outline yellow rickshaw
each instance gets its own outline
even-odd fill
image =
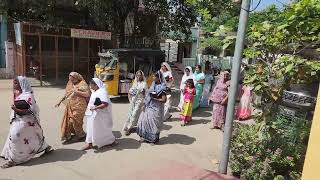
[[[162,63],[165,59],[165,54],[162,50],[140,49],[111,49],[104,53],[99,53],[100,61],[95,67],[96,70],[94,76],[102,80],[105,84],[107,88],[109,95],[114,96],[120,96],[127,95],[130,87],[134,79],[136,71],[141,70],[143,71],[146,77],[148,86],[150,86],[152,82],[152,77],[151,75],[153,71],[160,69]]]

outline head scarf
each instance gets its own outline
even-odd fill
[[[98,97],[102,100],[101,101],[109,103],[111,103],[110,99],[108,95],[108,92],[107,92],[105,84],[98,78],[93,78],[93,80],[98,87],[99,89],[92,94],[92,97]]]
[[[189,74],[188,76],[185,70],[184,72],[184,74],[181,81],[180,88],[180,89],[184,89],[186,81],[189,79],[190,79],[194,80],[194,76],[192,71],[192,67],[190,66],[188,66],[185,68],[186,69],[184,70],[188,69],[190,73]]]
[[[162,65],[166,67],[168,71],[172,72],[172,70],[170,66],[167,62],[163,62]],[[162,67],[161,70],[162,74],[163,72],[162,71]]]
[[[76,72],[72,72],[68,75],[71,76],[79,81],[83,81],[84,79],[81,74],[80,74]]]
[[[17,79],[21,88],[22,92],[25,93],[33,93],[33,91],[30,83],[26,77],[22,76],[18,76]]]
[[[216,103],[220,103],[228,94],[228,88],[227,81],[225,81],[225,75],[230,73],[226,71],[225,72],[221,72],[219,79],[217,82],[215,87],[210,98],[210,100],[211,100]]]
[[[159,78],[160,82],[160,84],[156,84],[154,80],[145,99],[145,105],[148,106],[150,105],[152,99],[150,95],[150,93],[154,92],[158,96],[162,94],[163,93],[167,94],[167,89],[168,89],[166,85],[165,80],[160,70],[156,72],[155,75],[156,76]]]
[[[135,75],[135,80],[134,78],[133,86],[137,85],[137,84],[139,81],[137,77],[137,74],[140,72],[143,78],[143,82],[146,82],[146,78],[142,70],[138,70]]]
[[[101,89],[105,89],[105,84],[98,78],[93,78],[93,80],[100,90]]]
[[[153,82],[153,89],[156,93],[160,95],[160,94],[164,92],[165,94],[167,89],[166,83],[166,79],[165,81],[163,74],[162,75],[161,71],[157,71],[156,75],[157,75],[160,81],[160,84],[155,84],[157,83]]]
[[[92,93],[90,97],[89,103],[87,109],[86,114],[89,115],[90,109],[94,104],[95,100],[98,98],[101,100],[99,101],[105,102],[109,104],[107,108],[107,110],[111,115],[112,111],[111,106],[111,101],[106,90],[104,83],[98,78],[94,78],[92,79],[98,87],[99,89]]]
[[[30,110],[31,110],[37,118],[39,115],[39,108],[37,104],[36,105],[36,100],[34,95],[33,90],[29,81],[25,76],[19,76],[16,78],[19,82],[19,84],[21,88],[22,92],[23,93],[19,95],[20,100],[24,100],[30,104],[31,106]]]

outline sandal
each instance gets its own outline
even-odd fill
[[[47,154],[55,150],[52,148],[53,147],[49,145],[44,151],[44,154]]]
[[[128,130],[124,130],[124,132],[125,136],[129,136],[131,133],[130,134],[130,129],[126,129]]]
[[[109,147],[113,147],[119,144],[117,141],[115,141],[111,144],[107,146]]]
[[[80,150],[85,151],[93,148],[92,144],[88,144]]]
[[[143,143],[143,142],[147,141],[143,138],[141,136],[139,142]]]
[[[8,161],[0,167],[3,169],[4,169],[12,167],[16,165],[15,163],[11,161]]]

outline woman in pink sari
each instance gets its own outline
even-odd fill
[[[211,130],[212,129],[223,129],[224,121],[225,123],[225,118],[226,106],[228,98],[228,81],[229,73],[227,72],[222,72],[220,75],[220,77],[209,99],[213,104],[212,124]]]
[[[251,88],[245,85],[242,88],[242,95],[241,97],[239,106],[237,110],[236,117],[237,120],[245,120],[249,118],[250,118],[252,109],[251,106]]]

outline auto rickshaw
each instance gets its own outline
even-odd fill
[[[162,50],[140,49],[111,49],[104,53],[99,53],[100,61],[95,67],[96,70],[94,76],[102,80],[105,84],[109,95],[114,96],[123,96],[128,94],[130,88],[133,81],[135,77],[135,72],[139,70],[143,71],[146,77],[148,86],[150,87],[152,80],[152,72],[161,68],[161,64],[165,59],[165,54]]]

